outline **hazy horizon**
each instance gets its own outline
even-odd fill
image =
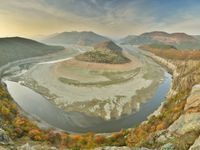
[[[170,0],[122,0],[69,0],[64,1],[60,0],[55,1],[51,0],[16,0],[8,1],[0,0],[1,3],[0,8],[0,16],[1,20],[0,25],[0,37],[18,36],[27,37],[32,37],[44,35],[45,36],[55,33],[77,31],[92,31],[98,34],[114,38],[123,37],[129,35],[137,35],[145,32],[158,31],[163,31],[171,33],[174,32],[184,32],[188,34],[196,35],[200,34],[199,28],[200,22],[199,18],[200,1],[196,0],[176,0],[178,1]]]

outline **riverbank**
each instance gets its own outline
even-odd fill
[[[145,101],[148,101],[141,105],[141,107],[139,111],[130,115],[124,116],[118,119],[112,119],[108,121],[103,120],[97,117],[91,117],[78,112],[64,112],[56,107],[54,104],[49,103],[49,101],[40,95],[29,89],[17,83],[9,81],[4,81],[7,85],[8,90],[12,96],[15,100],[21,107],[23,109],[31,115],[34,116],[40,120],[42,120],[55,127],[70,132],[79,132],[83,133],[91,131],[98,133],[105,133],[116,132],[124,128],[129,128],[145,120],[147,116],[155,110],[159,106],[168,90],[171,82],[171,77],[166,74],[166,77],[164,81],[160,86],[153,97]],[[48,115],[50,112],[51,116]]]
[[[153,114],[149,118],[149,119],[138,127],[132,130],[127,140],[127,144],[130,146],[143,147],[147,147],[151,149],[157,148],[166,147],[170,149],[186,150],[188,149],[192,150],[200,148],[199,138],[200,134],[199,119],[199,107],[200,101],[197,95],[199,95],[199,87],[200,79],[199,74],[200,70],[199,69],[200,61],[198,60],[187,59],[183,60],[171,59],[162,58],[157,55],[150,53],[145,49],[144,53],[152,58],[156,61],[162,64],[166,67],[172,72],[173,76],[173,80],[172,84],[171,89],[166,100],[160,108]],[[143,140],[141,143],[141,139]]]

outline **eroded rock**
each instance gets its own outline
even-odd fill
[[[190,114],[185,114],[180,116],[179,119],[178,119],[167,129],[171,132],[175,132],[180,134],[184,134],[185,133],[193,130],[200,129],[200,113],[188,113]]]
[[[193,87],[190,95],[187,99],[187,100],[184,110],[190,112],[194,112],[195,110],[198,111],[196,108],[198,108],[200,105],[200,84],[198,84],[194,86]]]

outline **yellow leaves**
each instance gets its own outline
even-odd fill
[[[2,105],[1,112],[2,114],[6,116],[10,114],[10,111],[7,107],[3,106]]]
[[[16,117],[15,121],[14,122],[14,126],[16,127],[20,127],[26,123],[26,122],[25,118],[20,117]]]

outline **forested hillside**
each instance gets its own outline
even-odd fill
[[[10,38],[0,38],[0,66],[1,66],[13,61],[31,57],[40,56],[55,52],[65,49],[63,47],[59,46],[51,46],[40,43],[32,40],[18,37],[12,37]]]

